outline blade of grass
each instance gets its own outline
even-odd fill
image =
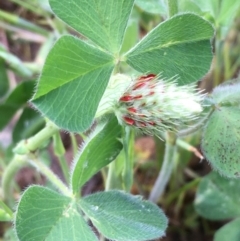
[[[10,0],[13,2],[19,5],[20,6],[21,6],[25,9],[29,10],[38,15],[44,16],[48,16],[49,14],[48,12],[43,10],[42,8],[35,5],[25,0],[26,1],[18,0]]]
[[[4,20],[10,23],[20,27],[27,30],[37,33],[38,33],[48,38],[49,32],[43,28],[40,27],[22,18],[18,17],[18,16],[2,10],[0,10],[0,19]]]

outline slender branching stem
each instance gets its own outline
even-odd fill
[[[27,154],[35,151],[42,146],[44,142],[51,138],[59,129],[56,125],[51,122],[47,122],[46,126],[39,132],[37,134],[30,138],[26,140],[21,141],[14,149],[14,152],[18,154]]]
[[[59,162],[64,178],[67,184],[68,182],[69,184],[69,177],[70,179],[69,175],[70,176],[69,172],[69,168],[67,162],[67,161],[64,156],[59,156],[58,158]]]
[[[73,151],[73,155],[75,156],[77,154],[78,150],[78,145],[75,135],[76,134],[70,133],[70,135]]]
[[[11,219],[13,219],[14,215],[13,216],[13,212],[1,199],[0,202],[0,207],[8,214]]]
[[[112,188],[113,178],[115,168],[115,164],[116,163],[112,162],[108,165],[108,171],[106,181],[105,187],[105,191],[107,191],[111,189]]]
[[[211,108],[209,112],[194,125],[186,129],[182,130],[178,132],[178,137],[182,137],[187,136],[196,132],[202,128],[209,118],[213,112],[214,110],[214,108]]]
[[[126,127],[123,131],[123,148],[125,155],[125,163],[122,175],[123,179],[123,186],[125,191],[130,192],[133,182],[133,155],[131,155],[131,151],[132,151],[134,138],[133,139],[133,134],[130,129],[131,128]]]
[[[179,197],[180,194],[185,192],[192,188],[197,186],[199,183],[201,179],[201,178],[197,177],[199,178],[197,178],[186,184],[182,187],[175,191],[169,195],[168,196],[165,201],[166,205],[170,205],[172,201],[178,197]]]
[[[67,162],[67,161],[64,156],[66,151],[65,150],[61,137],[60,133],[58,131],[53,137],[53,149],[54,153],[58,158],[61,169],[65,179],[66,183],[69,183],[69,168]]]
[[[33,166],[41,173],[46,176],[49,181],[62,193],[66,196],[71,196],[72,194],[71,192],[64,183],[60,180],[58,176],[54,174],[52,170],[42,162],[39,160],[38,159],[35,155],[31,154],[30,153],[29,163]]]
[[[20,27],[25,29],[42,35],[46,37],[50,36],[49,35],[49,32],[46,30],[26,20],[21,18],[17,15],[15,15],[6,11],[0,10],[0,18],[5,20],[6,21],[12,24],[14,24]]]
[[[12,181],[19,170],[25,166],[32,165],[35,167],[53,183],[64,195],[68,196],[72,195],[70,191],[52,171],[44,164],[37,159],[34,153],[37,149],[43,145],[43,143],[53,136],[59,130],[57,126],[50,122],[48,122],[44,128],[34,136],[26,140],[21,141],[14,150],[16,154],[15,153],[14,157],[3,173],[2,182],[3,195],[5,199],[10,199]]]
[[[203,160],[204,158],[202,154],[198,151],[198,149],[186,142],[185,141],[178,138],[176,142],[178,144],[176,145],[188,151],[193,153],[196,157],[200,158],[200,160]]]
[[[176,135],[170,132],[166,134],[166,144],[164,158],[162,166],[156,181],[151,191],[149,198],[150,201],[157,203],[157,202],[165,190],[167,184],[170,178],[173,168],[175,159],[176,151],[177,153],[176,142]]]
[[[168,0],[168,10],[169,18],[170,18],[176,14],[178,13],[178,0]]]
[[[12,160],[6,168],[3,173],[2,180],[2,184],[3,198],[7,200],[9,200],[11,196],[12,191],[11,189],[12,183],[17,172],[22,168],[28,165],[27,159],[26,156],[18,155],[16,154]]]

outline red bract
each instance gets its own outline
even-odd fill
[[[120,98],[120,101],[125,102],[127,102],[133,100],[133,98],[134,97],[130,96],[126,95],[128,96],[124,96]]]
[[[134,125],[135,123],[136,122],[132,119],[126,116],[123,117],[123,118],[126,124],[130,125]]]
[[[133,90],[139,89],[146,86],[146,83],[145,82],[141,82],[136,84],[135,85],[133,88]]]
[[[133,113],[137,113],[137,109],[132,107],[131,107],[127,109],[129,112]]]
[[[135,100],[140,99],[144,96],[140,95],[135,96],[132,98]]]
[[[154,74],[147,74],[149,75],[145,75],[138,78],[138,81],[149,81],[156,77],[156,75]]]

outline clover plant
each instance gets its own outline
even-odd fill
[[[19,241],[66,240],[92,241],[97,240],[137,241],[152,240],[165,236],[168,224],[168,220],[163,211],[156,204],[164,191],[173,170],[173,166],[181,136],[190,134],[202,129],[202,141],[201,146],[204,157],[211,165],[213,169],[228,179],[224,179],[214,172],[201,180],[195,203],[196,211],[205,217],[212,219],[236,219],[215,233],[216,241],[225,241],[222,234],[231,231],[237,238],[240,212],[239,205],[240,150],[240,83],[238,79],[223,84],[217,87],[208,95],[196,85],[210,70],[213,59],[213,36],[225,36],[224,28],[233,18],[226,20],[223,9],[228,9],[228,14],[232,15],[235,6],[240,5],[235,2],[233,6],[225,1],[217,7],[202,1],[182,1],[170,0],[166,1],[116,0],[48,0],[52,12],[67,25],[71,34],[61,34],[47,55],[44,65],[35,87],[33,81],[21,83],[15,91],[20,91],[26,94],[23,99],[16,100],[14,93],[6,98],[4,105],[0,105],[0,111],[7,110],[8,116],[0,120],[0,125],[4,126],[19,108],[24,108],[25,115],[34,117],[38,111],[46,119],[46,127],[42,127],[43,119],[40,120],[35,135],[14,133],[14,140],[18,143],[14,149],[14,156],[4,173],[2,180],[3,193],[6,201],[11,195],[11,180],[19,168],[30,164],[49,179],[51,187],[35,185],[30,186],[22,193],[13,216],[12,211],[2,202],[1,220],[13,220],[15,233]],[[149,200],[130,194],[133,181],[133,160],[132,151],[135,133],[155,136],[166,143],[164,159],[159,175],[149,195]],[[66,184],[55,175],[41,159],[40,150],[53,136],[54,152],[60,159],[64,154],[64,148],[59,134],[60,130],[70,133],[88,133],[86,138],[76,153],[69,171],[64,159],[61,163]],[[164,20],[139,40],[129,29],[134,28],[134,6],[152,13],[160,13]],[[107,171],[104,191],[82,196],[82,188],[100,170]],[[24,128],[24,122],[20,119],[16,129]],[[23,105],[29,98],[32,109]],[[121,166],[115,164],[121,157]],[[31,93],[27,88],[35,91],[31,99]],[[114,178],[119,182],[114,185]],[[213,4],[220,1],[209,1]]]

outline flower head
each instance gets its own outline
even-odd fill
[[[198,118],[203,110],[201,103],[203,99],[204,95],[199,92],[197,92],[195,87],[191,85],[178,86],[176,80],[172,79],[167,81],[153,74],[148,74],[150,75],[141,76],[132,81],[115,106],[115,113],[120,123],[120,124],[133,127],[147,134],[158,135],[159,132],[172,131],[176,132],[180,129],[185,127]]]

